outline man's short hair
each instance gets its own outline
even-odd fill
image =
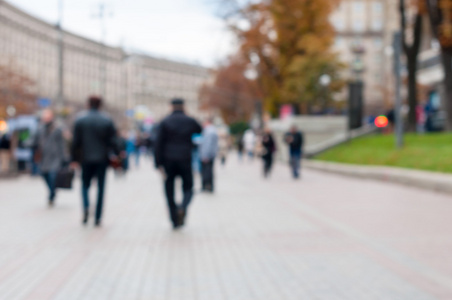
[[[103,99],[99,96],[90,96],[88,99],[88,105],[90,109],[91,109],[99,110],[103,103]]]

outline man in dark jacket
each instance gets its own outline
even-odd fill
[[[304,142],[304,138],[303,133],[298,130],[296,126],[292,126],[289,132],[285,136],[285,141],[289,147],[290,163],[293,176],[296,179],[300,177],[300,173],[302,153],[303,146]]]
[[[88,195],[92,179],[96,176],[98,185],[98,193],[95,217],[95,225],[100,227],[102,214],[106,173],[107,167],[112,154],[115,153],[116,130],[113,121],[106,115],[99,111],[102,105],[102,98],[93,96],[88,99],[89,111],[85,112],[75,123],[74,129],[72,151],[72,157],[73,165],[80,163],[82,167],[82,189],[83,205],[84,209],[83,214],[83,224],[88,223],[89,211],[89,199]]]
[[[184,113],[184,100],[175,98],[172,102],[173,112],[161,122],[155,148],[155,163],[157,168],[164,174],[165,180],[165,188],[171,221],[172,221],[174,230],[184,225],[185,216],[193,195],[193,177],[191,160],[192,148],[192,135],[201,133],[202,129],[201,125],[195,120]],[[174,186],[176,177],[181,177],[183,182],[183,200],[180,206],[176,205]]]

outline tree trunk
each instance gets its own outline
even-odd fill
[[[447,114],[447,119],[446,126],[448,131],[452,130],[452,53],[443,48],[441,53],[442,63],[445,75],[444,80],[444,89],[445,99],[443,99],[444,106]],[[438,29],[441,23],[442,17],[438,1],[426,0],[427,5],[429,13],[430,21],[433,32],[436,38],[440,38],[439,37]]]
[[[408,124],[408,131],[412,132],[416,132],[417,122],[416,112],[417,104],[417,78],[416,74],[417,70],[417,55],[413,57],[407,57],[408,79],[408,103],[409,107]]]
[[[408,103],[409,107],[408,124],[408,131],[412,132],[416,131],[417,124],[416,111],[418,102],[417,87],[417,65],[418,55],[420,51],[420,47],[422,36],[422,31],[423,19],[420,12],[417,13],[413,30],[414,39],[412,44],[408,46],[407,41],[406,32],[407,28],[405,0],[399,0],[399,7],[401,18],[401,31],[402,35],[403,49],[407,59],[408,79]]]
[[[444,86],[445,98],[443,103],[444,103],[447,114],[447,128],[448,130],[452,130],[452,54],[443,50],[441,56],[442,54],[442,62],[444,70],[445,77],[444,78]]]

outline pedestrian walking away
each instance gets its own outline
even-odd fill
[[[44,110],[41,117],[42,126],[40,127],[36,136],[35,146],[36,147],[34,160],[39,164],[39,168],[47,186],[49,191],[48,201],[49,206],[53,206],[56,198],[56,186],[55,186],[57,174],[63,165],[65,158],[65,143],[62,129],[55,124],[54,113],[50,110]]]
[[[262,139],[263,153],[262,157],[264,165],[263,172],[265,178],[269,177],[270,174],[272,169],[274,158],[274,153],[275,153],[277,149],[275,141],[273,137],[272,131],[268,128],[266,128],[263,134]]]
[[[5,133],[1,136],[0,141],[0,174],[7,174],[10,172],[11,160],[12,157],[11,152],[11,136],[9,133]]]
[[[244,135],[240,135],[237,139],[236,143],[237,149],[238,158],[239,162],[242,162],[243,158],[244,147],[243,136]]]
[[[103,208],[106,173],[109,161],[115,153],[118,153],[116,139],[117,133],[113,122],[110,117],[100,111],[102,104],[102,98],[93,96],[88,99],[88,104],[89,110],[81,115],[75,122],[74,129],[72,151],[72,166],[76,168],[79,163],[82,169],[82,188],[83,210],[83,224],[87,224],[90,212],[89,211],[90,204],[89,197],[89,191],[92,179],[97,178],[98,189],[96,210],[95,215],[95,225],[100,227]]]
[[[201,144],[202,138],[202,134],[194,134],[192,137],[192,142],[193,146],[192,151],[192,168],[194,173],[196,174],[200,174],[201,172],[201,162],[199,153],[199,149]]]
[[[171,102],[173,112],[161,122],[155,148],[155,165],[160,170],[164,177],[165,190],[170,218],[174,229],[178,229],[185,224],[185,219],[189,205],[192,199],[193,195],[192,150],[192,135],[201,133],[202,129],[201,125],[195,120],[184,113],[184,99],[173,99]],[[181,204],[176,204],[175,197],[175,180],[178,176],[182,178],[183,199]]]
[[[200,147],[200,156],[202,164],[202,191],[213,192],[214,190],[214,162],[218,152],[219,142],[219,138],[215,127],[212,122],[209,118],[204,125],[204,129],[202,134],[203,138]]]
[[[298,130],[295,124],[285,136],[285,142],[288,144],[289,148],[290,164],[293,177],[296,179],[300,177],[301,161],[304,142],[304,136],[302,132]]]
[[[226,165],[227,159],[229,153],[230,147],[230,138],[229,129],[225,127],[220,127],[217,132],[218,136],[218,156],[223,166]]]
[[[115,153],[119,159],[119,167],[115,169],[115,173],[117,176],[124,175],[127,173],[129,164],[127,150],[127,132],[126,130],[122,130],[120,134],[117,135],[116,140],[116,147],[117,153]]]
[[[243,142],[246,154],[247,154],[250,160],[251,160],[254,158],[256,142],[256,136],[252,129],[248,129],[244,134],[243,138]]]

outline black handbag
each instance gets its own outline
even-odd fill
[[[73,185],[73,180],[75,176],[75,171],[69,168],[62,168],[58,173],[56,177],[55,184],[55,188],[60,189],[72,189]]]

